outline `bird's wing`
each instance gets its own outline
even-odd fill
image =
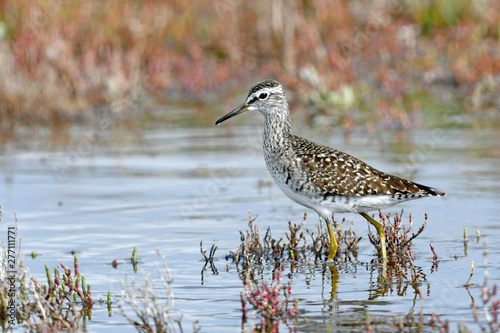
[[[382,172],[370,166],[364,162],[350,155],[326,146],[320,145],[299,137],[292,141],[297,145],[294,148],[296,161],[303,171],[309,176],[309,180],[325,195],[359,196],[372,195],[393,195],[397,194],[406,195],[425,196],[444,195],[444,193],[429,187],[392,175]]]

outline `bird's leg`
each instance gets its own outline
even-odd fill
[[[327,262],[329,262],[333,261],[336,255],[338,249],[338,245],[331,222],[327,219],[326,218],[326,222],[330,239],[330,250]]]
[[[380,223],[376,221],[366,213],[363,212],[359,214],[369,221],[368,222],[373,225],[376,229],[378,233],[380,241],[381,255],[384,264],[385,263],[387,262],[385,235],[385,231],[384,226]]]

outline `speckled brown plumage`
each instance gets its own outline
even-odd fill
[[[348,154],[310,141],[294,135],[291,139],[293,155],[297,161],[297,166],[303,169],[308,178],[318,189],[322,193],[326,195],[356,196],[377,195],[399,195],[411,197],[418,196],[429,196],[444,195],[444,193],[435,189],[406,180],[399,177],[382,172],[374,168],[362,161]]]

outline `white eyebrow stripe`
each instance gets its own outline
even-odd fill
[[[258,98],[256,97],[262,93],[266,93],[270,94],[275,93],[279,93],[283,91],[282,87],[280,86],[276,86],[278,87],[266,87],[254,92],[247,98],[246,103],[248,104]]]

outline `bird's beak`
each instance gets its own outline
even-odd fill
[[[218,125],[225,121],[226,120],[235,116],[246,111],[248,111],[248,105],[245,103],[241,104],[241,105],[234,109],[230,112],[219,119],[217,120],[215,124]]]

